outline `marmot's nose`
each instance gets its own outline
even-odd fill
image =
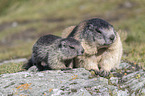
[[[83,54],[84,53],[84,49],[80,52]]]
[[[111,35],[109,39],[112,41],[115,39],[115,35]]]
[[[79,50],[78,55],[83,55],[84,51],[84,49],[80,51]]]

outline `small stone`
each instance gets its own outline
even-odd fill
[[[117,96],[129,96],[127,88],[125,91],[120,90],[117,92]]]
[[[34,73],[38,72],[38,68],[35,66],[33,66],[29,68],[28,71],[29,72],[36,72]]]
[[[132,96],[136,96],[134,91],[131,95]]]
[[[145,88],[143,88],[140,93],[140,95],[145,96]]]
[[[112,84],[116,84],[117,86],[118,82],[118,78],[116,77],[111,77],[110,80]]]
[[[122,63],[120,64],[118,69],[122,69],[127,67],[131,65],[128,65],[128,63]]]
[[[17,27],[18,25],[18,23],[17,22],[13,22],[12,25],[12,27]]]
[[[69,96],[93,96],[84,88],[79,89],[81,90],[77,90],[79,91],[74,94]]]
[[[109,91],[108,88],[102,88],[98,90],[103,93],[104,92],[108,92]]]

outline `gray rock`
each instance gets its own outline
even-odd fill
[[[110,96],[108,92],[104,92],[102,93],[98,93],[91,96]]]
[[[140,95],[145,96],[145,88],[144,88],[140,90]]]
[[[122,79],[125,80],[129,80],[130,78],[134,78],[136,75],[142,73],[140,74],[144,74],[144,72],[141,68],[141,70],[134,72],[125,76],[124,75]]]
[[[117,96],[129,96],[128,91],[129,90],[121,91],[123,90],[119,90],[117,94]]]
[[[59,70],[51,70],[43,71],[39,72],[35,66],[32,67],[27,71],[20,72],[8,74],[1,74],[0,77],[0,96],[9,96],[7,95],[14,96],[24,95],[33,96],[61,96],[111,96],[109,95],[118,96],[127,96],[129,95],[134,96],[139,95],[137,96],[143,95],[141,96],[145,95],[145,71],[138,67],[137,68],[134,66],[128,63],[121,63],[119,69],[111,73],[113,74],[111,78],[110,77],[104,78],[105,77],[96,76],[92,77],[90,72],[86,70],[83,68],[78,68],[71,70],[67,70],[63,71]]]
[[[71,94],[68,96],[92,96],[86,89],[82,88],[80,89],[75,93],[73,95]]]
[[[122,80],[124,81],[123,85],[122,83],[120,87],[124,89],[127,88],[129,88],[131,92],[137,92],[137,91],[145,86],[145,79],[144,75],[145,71],[144,72],[141,68],[141,70],[134,72],[125,76],[123,76]]]
[[[116,84],[117,86],[118,82],[118,78],[116,77],[111,77],[110,80],[112,84]]]
[[[2,91],[3,89],[2,94],[10,95],[8,94],[16,94],[20,95],[25,94],[25,95],[32,94],[36,96],[39,96],[45,94],[61,94],[63,91],[61,89],[62,86],[64,85],[69,87],[71,83],[74,83],[75,80],[75,78],[78,83],[84,83],[83,86],[88,86],[88,84],[84,82],[83,81],[89,77],[90,73],[84,69],[82,68],[78,69],[76,69],[69,71],[64,72],[59,70],[55,70],[39,72],[36,73],[32,72],[21,72],[9,74],[2,74],[0,78],[1,79],[0,84],[0,88]],[[90,84],[95,83],[92,81],[90,81]],[[48,89],[50,90],[53,92],[48,92]],[[79,81],[77,81],[78,78]],[[78,74],[76,73],[79,72]],[[71,85],[73,86],[75,85]],[[5,83],[6,82],[8,83]]]
[[[121,69],[129,67],[131,65],[127,65],[129,64],[124,62],[120,64],[118,69]]]
[[[134,91],[131,95],[132,96],[136,96]]]

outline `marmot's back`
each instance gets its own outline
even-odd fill
[[[55,40],[60,39],[62,38],[54,35],[46,35],[41,37],[37,40],[36,44],[41,45],[49,45],[47,44],[51,45]]]

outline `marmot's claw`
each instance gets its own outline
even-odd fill
[[[92,71],[96,72],[96,70],[92,69],[88,71],[92,72]]]
[[[113,72],[117,70],[115,69],[111,69],[110,73],[111,72]]]
[[[61,71],[67,70],[71,70],[73,68],[65,68],[61,69]]]
[[[110,75],[110,72],[105,71],[103,70],[99,70],[101,71],[97,71],[96,74],[97,75],[104,77],[106,77]]]

